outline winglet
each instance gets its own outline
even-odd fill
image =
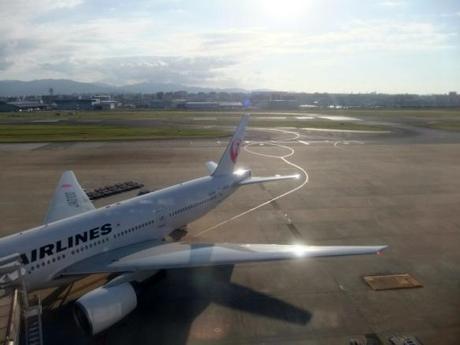
[[[243,115],[237,128],[218,164],[212,175],[213,176],[229,175],[232,174],[239,154],[240,147],[244,138],[245,133],[245,129],[249,120],[249,114]]]

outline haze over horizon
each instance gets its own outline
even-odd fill
[[[328,92],[443,93],[460,90],[460,3],[451,0],[441,1],[332,1],[271,0],[203,1],[164,0],[131,2],[68,0],[19,0],[0,3],[0,79],[29,80],[52,78],[123,85],[147,82],[180,84],[212,88],[266,89],[309,92],[324,91]]]

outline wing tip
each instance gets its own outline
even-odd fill
[[[380,245],[382,246],[378,246],[376,252],[377,255],[383,255],[384,249],[385,251],[388,247],[388,245]]]

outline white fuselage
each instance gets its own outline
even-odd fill
[[[47,224],[0,239],[0,257],[16,253],[21,254],[25,272],[25,282],[30,290],[59,285],[59,280],[55,280],[60,271],[84,259],[118,248],[145,241],[161,240],[175,229],[182,227],[205,214],[236,190],[238,179],[235,175],[213,177],[208,176],[192,180],[140,196],[116,203],[78,215]]]

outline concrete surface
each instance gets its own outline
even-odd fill
[[[93,338],[83,337],[72,321],[70,301],[104,281],[104,276],[91,277],[69,287],[42,292],[45,304],[45,344],[348,344],[350,339],[367,336],[389,345],[388,337],[395,334],[415,335],[424,344],[460,344],[460,141],[423,143],[422,136],[413,141],[378,134],[363,136],[335,133],[322,134],[296,130],[300,137],[283,143],[296,151],[289,160],[307,171],[310,181],[300,190],[224,225],[203,233],[207,229],[295,187],[299,181],[242,188],[217,209],[188,227],[187,241],[331,244],[389,244],[389,249],[381,256],[369,256],[241,265],[206,269],[173,270],[153,280],[140,300],[138,309],[104,334]],[[225,144],[211,140],[178,140],[149,142],[0,145],[0,234],[6,235],[40,224],[60,174],[67,169],[74,170],[82,185],[89,189],[126,180],[140,181],[152,190],[206,174],[205,161],[218,160]],[[424,288],[373,292],[362,279],[363,275],[408,272],[423,284]],[[241,166],[251,167],[255,176],[298,172],[279,159],[259,156],[243,151],[240,157]],[[285,133],[250,131],[249,139],[290,139],[293,135]],[[261,154],[282,153],[284,149],[266,145],[250,147]],[[99,206],[136,194],[132,192],[96,201]]]

